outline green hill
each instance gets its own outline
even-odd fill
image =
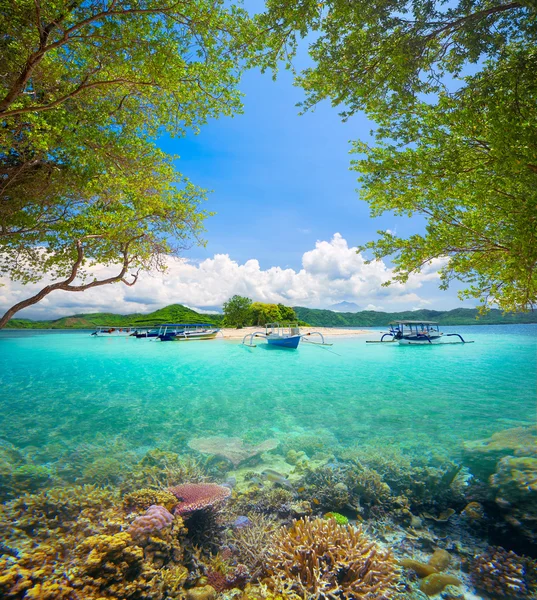
[[[443,325],[507,324],[512,323],[537,323],[537,312],[510,314],[505,315],[495,308],[477,320],[478,310],[461,308],[448,311],[421,310],[390,313],[371,311],[363,311],[355,313],[340,313],[328,310],[312,309],[301,307],[293,307],[299,320],[313,326],[340,327],[384,327],[391,321],[399,319],[427,320],[436,321]],[[54,320],[35,321],[27,319],[13,319],[8,323],[7,328],[20,329],[92,329],[96,326],[109,325],[114,327],[159,325],[166,323],[192,323],[201,322],[221,325],[224,315],[216,314],[201,314],[180,304],[174,304],[147,314],[138,313],[127,315],[108,313],[97,313],[74,315]]]
[[[103,325],[108,325],[116,327],[158,325],[168,323],[207,323],[218,324],[222,321],[223,315],[213,315],[201,314],[180,304],[174,304],[148,314],[137,313],[128,315],[121,315],[110,313],[94,313],[69,316],[54,320],[35,321],[27,319],[13,319],[7,323],[7,328],[24,329],[92,329],[96,326]]]
[[[420,310],[391,313],[372,311],[364,311],[353,313],[339,313],[328,310],[312,309],[301,307],[293,307],[299,319],[313,326],[342,327],[385,327],[389,322],[402,319],[437,321],[443,325],[475,325],[498,324],[529,323],[537,323],[537,312],[506,314],[497,309],[493,309],[485,315],[478,318],[478,309],[470,309],[460,308],[448,311]]]

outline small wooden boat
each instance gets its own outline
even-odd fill
[[[323,335],[319,332],[312,332],[304,334],[301,333],[298,324],[295,323],[286,325],[281,325],[278,323],[270,323],[265,326],[265,332],[260,331],[248,334],[243,338],[243,344],[250,347],[256,346],[253,342],[254,338],[264,338],[269,346],[292,349],[296,349],[303,338],[314,336],[319,336],[322,342],[309,342],[321,345],[332,345],[325,343]]]
[[[150,328],[142,328],[138,327],[130,336],[135,337],[138,339],[143,338],[154,338],[158,337],[159,329],[154,327]]]
[[[124,337],[131,336],[135,330],[135,327],[128,327],[106,326],[97,326],[94,332],[91,333],[91,336],[100,337]]]
[[[214,339],[220,330],[220,328],[216,327],[212,324],[206,323],[200,323],[198,324],[167,324],[160,327],[157,337],[160,341],[182,341],[203,340]]]
[[[402,345],[428,345],[446,343],[473,343],[473,341],[467,341],[458,333],[445,334],[439,330],[439,326],[438,322],[426,321],[403,320],[390,323],[390,330],[382,335],[381,339],[377,341],[368,340],[366,343],[392,343],[397,342]],[[454,340],[444,341],[449,337],[458,337],[460,340]]]

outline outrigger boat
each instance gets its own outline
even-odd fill
[[[323,335],[319,332],[312,332],[304,334],[301,333],[298,324],[295,323],[286,325],[281,325],[278,323],[270,323],[265,326],[265,331],[258,331],[244,336],[242,343],[249,347],[255,347],[254,338],[262,338],[266,340],[268,345],[283,348],[296,349],[303,338],[305,341],[319,345],[331,346],[332,344],[325,343]],[[322,342],[311,342],[306,339],[311,336],[319,336]],[[245,342],[249,339],[248,343]]]
[[[200,323],[198,324],[167,324],[161,326],[156,337],[161,341],[181,341],[214,339],[221,329],[209,323]]]
[[[402,345],[423,345],[452,343],[473,343],[473,341],[466,341],[460,334],[456,333],[445,334],[439,330],[439,326],[438,322],[405,320],[390,323],[390,328],[389,332],[383,334],[380,340],[369,340],[365,343],[392,343],[397,342]],[[449,337],[458,337],[459,340],[443,341]]]
[[[136,329],[133,327],[99,326],[97,326],[95,331],[91,333],[91,336],[102,337],[124,337],[131,336]]]
[[[156,338],[159,333],[159,329],[154,327],[148,328],[137,328],[131,335],[132,337],[141,338]]]

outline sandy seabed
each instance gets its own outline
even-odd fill
[[[305,334],[315,332],[319,332],[324,336],[354,336],[367,334],[372,332],[364,330],[323,327],[301,327],[300,330],[301,334]],[[264,327],[246,327],[241,329],[227,328],[223,328],[221,331],[225,339],[242,339],[247,335],[257,331],[264,332]]]

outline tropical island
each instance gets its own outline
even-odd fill
[[[385,327],[392,321],[409,319],[437,321],[442,325],[491,325],[537,323],[537,313],[504,313],[498,309],[492,309],[483,315],[476,309],[459,308],[448,311],[438,311],[425,309],[390,313],[377,311],[339,312],[301,307],[286,307],[282,305],[254,303],[265,308],[263,312],[246,318],[240,326],[263,326],[269,321],[290,322],[296,321],[303,325],[323,327]],[[136,313],[125,315],[110,313],[93,313],[72,315],[51,320],[12,319],[7,325],[5,329],[91,329],[96,327],[109,325],[115,327],[159,325],[169,323],[208,323],[221,326],[236,326],[235,322],[226,321],[226,315],[215,313],[201,313],[180,304],[174,304],[147,314]]]

